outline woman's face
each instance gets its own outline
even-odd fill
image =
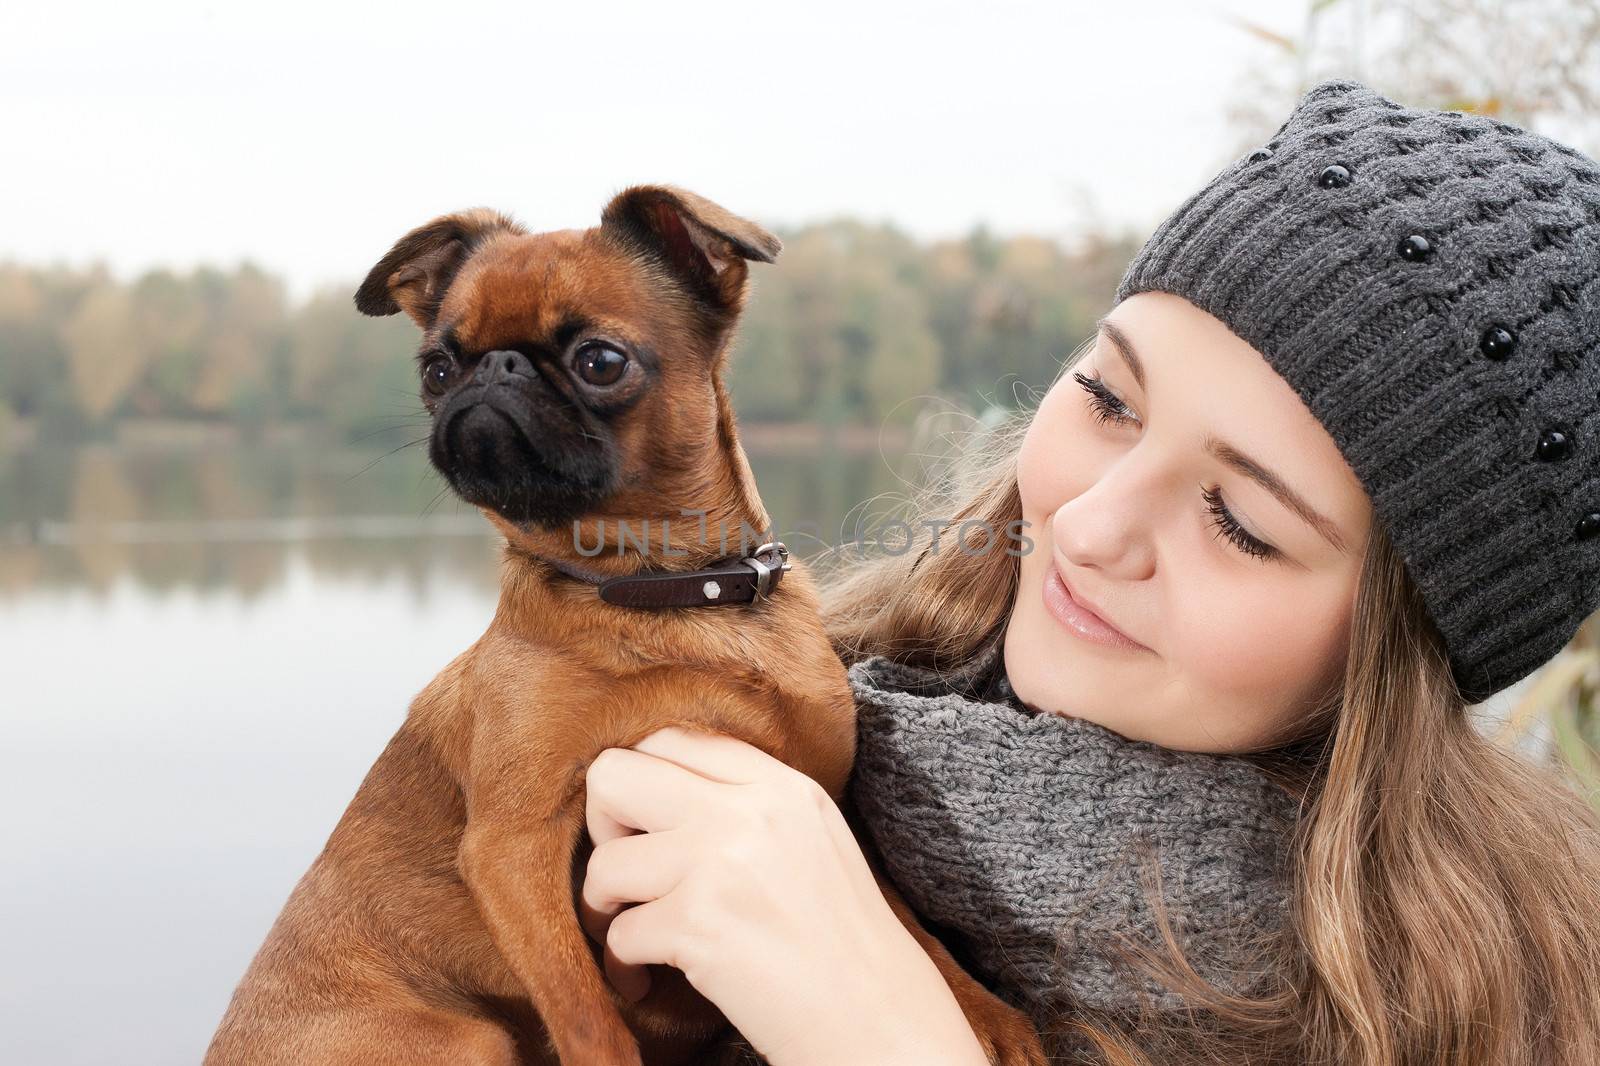
[[[1032,420],[1019,456],[1019,486],[1026,533],[1033,543],[1020,559],[1020,582],[1005,638],[1005,666],[1016,695],[1035,709],[1085,718],[1132,739],[1179,749],[1224,752],[1262,748],[1285,736],[1342,675],[1351,611],[1371,517],[1370,500],[1328,433],[1262,355],[1208,313],[1175,294],[1146,291],[1122,301],[1104,318],[1093,349],[1049,390]]]

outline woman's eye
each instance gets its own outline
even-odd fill
[[[1099,421],[1120,424],[1137,421],[1137,417],[1106,386],[1100,378],[1087,376],[1075,370],[1072,376],[1088,394],[1091,411]]]
[[[422,373],[423,388],[428,395],[438,397],[448,390],[454,378],[454,360],[441,356],[431,359],[425,366]]]
[[[1202,486],[1202,494],[1217,530],[1241,551],[1255,558],[1273,558],[1280,554],[1279,550],[1255,537],[1241,526],[1224,504],[1219,487],[1214,489]],[[1139,418],[1097,377],[1090,377],[1074,370],[1073,377],[1087,393],[1089,406],[1097,420],[1116,424],[1137,423]]]
[[[614,383],[620,378],[628,363],[628,356],[609,344],[596,342],[583,345],[576,354],[575,363],[578,374],[589,384],[597,386],[606,386]]]
[[[1279,554],[1277,549],[1253,536],[1240,525],[1224,504],[1219,487],[1214,488],[1202,487],[1202,495],[1207,504],[1207,509],[1213,517],[1213,521],[1218,530],[1246,554],[1259,558],[1270,558]]]

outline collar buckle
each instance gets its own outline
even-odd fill
[[[756,604],[769,595],[773,582],[773,571],[787,572],[790,568],[788,548],[780,541],[763,543],[750,554],[739,562],[750,567],[758,574],[751,604]],[[774,566],[761,561],[760,556],[776,553],[780,562]]]

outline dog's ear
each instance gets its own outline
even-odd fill
[[[669,185],[637,185],[625,189],[611,200],[602,213],[602,229],[660,259],[700,297],[720,312],[736,311],[742,305],[747,270],[745,260],[772,262],[783,247],[779,239],[761,227],[692,192]]]
[[[511,218],[488,208],[476,208],[436,218],[401,237],[370,271],[354,296],[356,309],[369,316],[388,316],[403,310],[424,330],[430,328],[437,314],[442,297],[462,264],[487,238],[498,232],[525,233],[525,229]]]

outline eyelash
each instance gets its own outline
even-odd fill
[[[1250,556],[1264,559],[1278,556],[1278,550],[1253,536],[1240,525],[1224,504],[1220,488],[1202,487],[1202,496],[1219,532],[1226,537],[1241,551]],[[1137,420],[1124,404],[1107,388],[1099,377],[1090,377],[1074,370],[1073,376],[1088,395],[1088,402],[1092,413],[1099,422],[1121,424]]]
[[[1122,402],[1107,388],[1099,377],[1089,377],[1075,370],[1073,376],[1089,395],[1090,408],[1098,421],[1122,424],[1135,418]]]
[[[1250,534],[1240,526],[1223,503],[1220,488],[1202,488],[1202,496],[1207,502],[1207,509],[1214,517],[1215,524],[1221,533],[1226,536],[1242,551],[1249,555],[1259,558],[1271,558],[1277,555],[1277,550]]]

